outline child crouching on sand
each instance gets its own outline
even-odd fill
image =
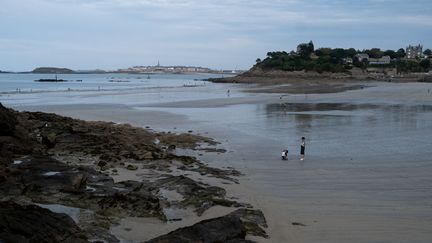
[[[283,150],[282,153],[282,160],[288,160],[288,150],[286,149],[287,150]]]

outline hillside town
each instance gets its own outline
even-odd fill
[[[415,46],[410,45],[406,47],[405,52],[405,56],[401,58],[403,59],[410,60],[418,60],[427,59],[431,60],[432,59],[432,55],[429,49],[425,50],[425,52],[423,52],[423,46],[419,44]],[[374,58],[370,56],[366,53],[359,53],[354,57],[359,61],[366,61],[371,65],[387,65],[391,63],[391,61],[394,61],[398,59],[397,57],[393,57],[393,58],[389,55],[384,55],[380,57],[376,58]],[[344,61],[346,63],[353,63],[353,58],[345,58]]]

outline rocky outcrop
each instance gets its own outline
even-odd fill
[[[246,235],[246,228],[242,224],[241,220],[236,217],[222,217],[220,218],[212,219],[203,221],[190,227],[181,228],[168,234],[149,241],[147,242],[151,243],[188,242],[225,242],[229,240],[240,239],[244,239]]]
[[[11,136],[13,135],[15,131],[15,127],[17,123],[15,116],[12,111],[6,108],[0,103],[0,135],[5,136]]]
[[[0,241],[7,243],[24,242],[68,242],[72,243],[87,242],[87,238],[83,232],[68,215],[55,213],[35,205],[22,206],[13,202],[0,202]]]
[[[31,199],[36,202],[42,202],[90,209],[102,214],[112,216],[158,217],[163,218],[163,213],[159,203],[157,196],[152,193],[155,189],[152,184],[137,183],[126,187],[124,183],[114,183],[112,178],[93,169],[85,167],[68,165],[47,157],[29,157],[22,160],[20,164],[12,165],[7,167],[9,174],[14,176],[0,184],[0,194],[11,197],[23,195]]]
[[[252,210],[239,209],[225,216],[217,218],[202,221],[191,226],[178,229],[167,234],[148,241],[148,243],[165,243],[176,242],[181,243],[204,242],[253,242],[251,241],[246,241],[245,238],[247,234],[267,237],[264,231],[261,227],[267,227],[265,220],[261,212]]]
[[[233,177],[241,174],[233,169],[225,170],[209,167],[194,157],[175,155],[176,148],[197,148],[199,143],[216,144],[213,140],[192,134],[178,135],[167,133],[156,133],[150,130],[106,122],[88,122],[47,113],[37,112],[17,112],[0,105],[0,198],[26,204],[34,203],[66,206],[78,211],[82,210],[91,212],[81,221],[77,221],[79,228],[73,222],[50,211],[34,206],[20,206],[11,202],[3,206],[18,213],[4,214],[0,207],[0,242],[39,242],[42,238],[36,237],[47,237],[46,241],[79,242],[88,238],[114,242],[119,241],[109,233],[110,226],[124,217],[154,217],[164,220],[170,220],[164,213],[166,208],[179,209],[194,207],[196,215],[201,215],[204,211],[215,205],[231,207],[249,207],[249,205],[227,199],[224,188],[209,185],[194,180],[184,175],[169,175],[173,170],[197,172],[196,175],[217,177],[226,180],[237,182]],[[244,220],[244,216],[233,214],[227,218],[207,222],[205,227],[214,227],[216,233],[222,226],[231,225],[224,235],[211,237],[233,242],[244,242],[244,235],[259,231],[256,225]],[[125,181],[116,183],[112,177],[120,169],[133,173],[147,170],[155,175],[151,178],[144,178],[140,181]],[[30,218],[23,218],[30,222],[45,212],[48,218],[44,218],[40,225],[31,227],[23,223],[29,229],[23,230],[18,227],[20,220],[21,212],[27,212]],[[180,194],[179,199],[170,199],[163,196],[163,190]],[[51,229],[56,219],[61,227],[57,230]],[[63,224],[70,228],[70,232],[63,229]],[[201,237],[199,231],[195,237]],[[77,238],[71,237],[72,232]],[[14,221],[14,225],[7,224]]]
[[[28,130],[25,128],[26,124],[23,124],[19,113],[12,110],[5,108],[0,102],[0,164],[6,164],[11,162],[12,158],[18,156],[28,154],[38,150],[36,141],[30,138]],[[2,167],[0,165],[0,172]]]
[[[248,206],[248,205],[229,200],[225,198],[226,192],[223,188],[212,186],[199,182],[193,180],[185,176],[177,176],[165,175],[166,177],[155,182],[155,185],[160,188],[164,188],[169,190],[173,190],[177,192],[183,196],[184,200],[181,201],[176,205],[182,207],[193,206],[197,215],[201,215],[208,209],[213,206],[217,205],[230,207],[233,206],[235,207]]]

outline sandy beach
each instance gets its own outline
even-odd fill
[[[254,239],[260,242],[429,242],[432,237],[432,216],[430,208],[432,182],[431,177],[432,165],[430,161],[432,143],[430,139],[432,112],[432,96],[427,92],[431,85],[423,83],[370,83],[368,88],[330,94],[256,94],[238,97],[203,98],[174,102],[131,104],[50,105],[18,106],[19,110],[40,110],[87,120],[104,120],[144,127],[148,126],[156,130],[186,132],[190,130],[195,134],[201,134],[214,138],[221,143],[220,147],[226,149],[226,153],[199,153],[198,157],[207,164],[221,168],[233,167],[245,174],[238,178],[240,183],[223,185],[229,194],[262,210],[267,219],[269,239]],[[299,138],[303,135],[307,138],[306,161],[300,162],[298,152]],[[280,161],[279,152],[286,146],[290,151],[288,161]],[[231,93],[241,92],[242,89],[232,89]]]

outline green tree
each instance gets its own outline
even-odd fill
[[[344,49],[340,48],[335,48],[334,50],[333,48],[330,54],[330,56],[334,58],[339,60],[340,59],[344,58],[348,55],[346,55],[346,51]]]
[[[311,53],[313,53],[315,49],[314,50],[314,45],[312,39],[308,44],[308,51]]]
[[[302,43],[297,46],[297,52],[292,51],[288,54],[286,51],[268,52],[267,56],[264,60],[258,59],[256,61],[256,67],[260,67],[264,69],[269,69],[291,71],[297,71],[301,70],[323,72],[344,72],[352,68],[351,65],[344,65],[343,59],[347,57],[354,57],[358,52],[353,48],[348,49],[338,48],[333,49],[329,48],[320,48],[316,50],[314,49],[314,45],[312,41],[308,43]],[[364,70],[368,65],[367,60],[361,60],[356,64]],[[311,59],[310,57],[313,52],[318,58]]]
[[[432,55],[432,51],[429,49],[427,49],[422,53],[427,56],[431,56]]]
[[[396,63],[396,70],[397,74],[401,74],[405,72],[406,72],[407,68],[407,66],[406,61],[402,60],[398,60]]]
[[[316,50],[315,53],[318,56],[329,56],[331,52],[331,48],[320,48]]]
[[[401,58],[405,57],[406,54],[404,49],[402,48],[401,48],[396,52],[397,54],[397,58]]]
[[[370,58],[381,58],[383,56],[383,52],[378,48],[373,48],[369,50],[364,51],[369,55]]]
[[[305,43],[304,43],[297,45],[297,54],[300,56],[305,59],[309,58],[309,57],[312,52],[310,50],[310,45]]]
[[[303,43],[298,45],[297,48],[297,54],[303,58],[304,59],[308,59],[310,55],[314,52],[314,45],[312,41],[308,42],[310,43]]]
[[[424,60],[420,61],[419,65],[422,67],[425,72],[428,72],[431,66],[431,63],[429,59],[422,59]]]
[[[386,56],[390,56],[391,59],[399,58],[398,57],[397,51],[396,53],[394,50],[387,50],[385,51],[384,51],[383,55]]]
[[[427,62],[424,62],[423,65],[426,65],[423,67],[419,62],[411,60],[407,60],[399,59],[396,63],[396,69],[398,74],[416,72],[421,72],[425,71],[425,67],[427,68],[429,66],[430,69],[430,61],[428,65]]]
[[[357,53],[357,52],[354,48],[350,48],[346,50],[346,56],[349,57],[353,58]]]

